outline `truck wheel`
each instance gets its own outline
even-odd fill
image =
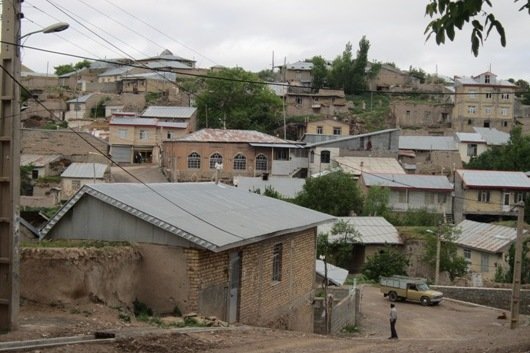
[[[391,302],[395,302],[397,299],[398,298],[397,293],[392,291],[393,292],[389,292],[388,295],[389,299]]]
[[[425,297],[421,297],[420,301],[421,305],[426,306],[430,305],[430,300],[429,298],[424,296]]]

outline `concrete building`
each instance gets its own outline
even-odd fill
[[[306,134],[313,135],[325,135],[342,136],[346,136],[350,135],[350,128],[349,123],[341,121],[337,119],[323,119],[325,120],[309,121],[306,124]]]
[[[165,183],[161,184],[103,184],[85,185],[43,228],[42,237],[54,239],[80,239],[135,242],[142,255],[141,266],[133,279],[136,298],[158,313],[170,313],[177,307],[184,313],[195,312],[205,316],[213,316],[232,323],[278,327],[309,332],[313,331],[313,291],[315,284],[316,226],[334,219],[331,216],[282,201],[221,184],[207,183]]]
[[[438,174],[449,175],[457,168],[462,168],[462,163],[457,145],[453,136],[399,136],[399,160],[408,172],[412,174]]]

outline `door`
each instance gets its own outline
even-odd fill
[[[239,296],[240,283],[241,265],[241,252],[231,252],[229,256],[229,267],[230,274],[229,283],[229,294],[228,317],[228,322],[230,323],[237,322],[238,318]]]
[[[509,212],[510,210],[510,194],[509,192],[505,192],[503,195],[503,212]]]

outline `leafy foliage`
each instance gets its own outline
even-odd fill
[[[506,46],[506,37],[503,25],[496,19],[494,14],[486,9],[486,5],[491,8],[493,7],[491,0],[431,0],[426,6],[426,14],[433,18],[424,31],[427,36],[427,41],[433,34],[438,45],[445,43],[446,35],[449,40],[453,41],[455,37],[455,28],[461,31],[465,23],[471,22],[472,27],[471,40],[471,48],[474,55],[478,57],[479,47],[488,36],[494,27],[500,37],[501,46]],[[514,2],[520,2],[525,3],[518,11],[526,9],[530,15],[530,0],[514,0]],[[483,32],[486,32],[485,39]]]
[[[55,74],[59,76],[65,74],[76,71],[81,69],[90,67],[91,63],[91,62],[87,60],[83,60],[74,64],[70,64],[60,65],[54,67],[55,71]]]
[[[33,189],[32,172],[34,168],[34,165],[30,164],[31,165],[20,166],[20,194],[26,196],[32,196],[33,194]]]
[[[303,190],[295,197],[294,202],[299,205],[336,216],[349,216],[352,211],[359,214],[362,209],[362,197],[357,184],[350,175],[341,171],[337,171],[317,178],[308,179],[304,185]]]
[[[363,215],[368,216],[386,216],[388,211],[388,206],[390,194],[390,190],[379,186],[375,186],[368,189],[363,208]]]
[[[456,240],[461,232],[460,230],[450,225],[441,224],[435,232],[438,234],[426,233],[426,251],[423,258],[433,269],[435,268],[437,243],[437,237],[440,236],[441,243],[440,248],[440,272],[447,271],[451,279],[464,275],[467,270],[467,263],[463,257],[457,255],[457,246],[454,241]]]
[[[409,263],[408,259],[404,254],[389,246],[388,245],[385,249],[369,257],[363,267],[362,273],[368,280],[378,281],[380,277],[384,276],[401,275],[406,275],[406,269]]]
[[[327,262],[328,262],[341,267],[349,267],[349,263],[351,259],[352,251],[352,245],[360,240],[360,235],[353,225],[343,220],[338,220],[333,226],[330,233],[333,237],[333,241],[330,241],[328,233],[322,233],[317,236],[317,257],[325,256]]]
[[[497,267],[495,277],[495,282],[508,283],[513,283],[513,275],[515,259],[515,247],[513,243],[510,247],[507,257],[507,260],[509,267],[505,270],[500,266]],[[521,283],[524,284],[530,283],[530,259],[528,255],[529,251],[530,244],[530,240],[526,239],[523,243],[522,251],[521,274]]]
[[[311,74],[312,76],[312,89],[316,92],[321,88],[327,86],[328,82],[327,75],[328,77],[328,71],[327,64],[324,58],[320,56],[314,56],[311,61],[313,65]]]
[[[204,83],[205,89],[197,96],[198,122],[200,127],[255,130],[270,133],[281,124],[280,116],[282,104],[281,99],[274,94],[265,84],[261,85],[254,83],[260,79],[254,74],[239,68],[232,68],[209,73]]]
[[[389,212],[386,216],[387,220],[395,226],[435,226],[442,221],[442,217],[440,214],[432,213],[425,209],[411,209],[404,213],[391,213]]]

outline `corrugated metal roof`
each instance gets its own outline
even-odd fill
[[[335,160],[343,171],[358,176],[363,172],[374,173],[382,173],[405,174],[405,171],[395,158],[377,157],[337,157],[333,159]]]
[[[524,172],[508,171],[473,170],[465,170],[461,169],[456,171],[463,180],[466,186],[471,187],[488,187],[511,188],[517,188],[530,189],[530,180]]]
[[[144,65],[148,68],[152,69],[165,68],[179,69],[184,70],[189,70],[193,68],[188,65],[186,65],[180,62],[167,60],[156,60],[154,61],[150,61],[145,63]]]
[[[122,183],[112,184],[91,184],[83,186],[51,220],[43,229],[42,235],[46,236],[54,226],[80,199],[89,195],[156,226],[168,232],[185,239],[211,251],[220,251],[260,241],[264,239],[313,227],[333,219],[335,217],[286,202],[222,184],[208,183],[160,183],[154,184]]]
[[[358,139],[364,137],[369,137],[378,135],[383,134],[399,131],[399,129],[384,129],[386,130],[382,130],[361,134],[357,135],[353,135],[341,137],[327,141],[324,141],[312,143],[307,145],[307,147],[314,147],[326,145],[335,143],[345,141],[352,139]]]
[[[481,143],[485,144],[486,142],[479,133],[470,133],[456,132],[455,135],[459,142],[466,142]]]
[[[180,128],[184,129],[188,127],[189,123],[187,122],[168,122],[160,121],[154,118],[141,118],[119,117],[112,117],[108,125],[121,126],[154,126],[176,128]]]
[[[313,66],[313,62],[299,61],[298,62],[287,64],[287,68],[290,70],[305,70],[309,71],[312,70]]]
[[[396,228],[383,217],[339,217],[336,221],[342,220],[352,225],[360,233],[360,237],[359,241],[364,244],[401,244],[403,243]],[[328,233],[330,241],[340,238],[342,234],[331,236],[330,232],[335,222],[323,224],[318,226],[318,233]]]
[[[150,106],[142,113],[141,117],[154,118],[191,118],[197,109],[193,107],[168,106]]]
[[[76,98],[71,99],[66,102],[68,103],[86,103],[86,101],[95,93],[90,93],[90,94],[79,96]]]
[[[516,239],[517,233],[516,229],[504,226],[487,223],[482,223],[469,220],[465,220],[457,225],[457,229],[460,229],[461,233],[454,242],[462,247],[466,247],[493,253],[501,252]]]
[[[382,186],[392,188],[419,189],[424,190],[444,190],[449,191],[453,190],[453,185],[451,184],[446,176],[436,175],[397,174],[386,174],[382,173],[376,174],[363,173],[362,177],[365,185],[370,186]]]
[[[149,73],[142,73],[130,75],[126,75],[128,76],[122,78],[122,80],[133,79],[145,79],[154,80],[169,81],[174,82],[176,79],[176,73],[168,72],[151,72]]]
[[[254,147],[265,147],[284,148],[304,148],[305,146],[302,142],[302,144],[295,142],[291,143],[274,143],[276,144],[268,143],[250,143],[248,144]]]
[[[110,68],[104,72],[98,75],[98,77],[115,76],[125,75],[128,71],[132,70],[132,67],[126,66],[117,66],[119,67]]]
[[[399,136],[399,149],[418,150],[435,151],[453,151],[457,150],[457,149],[453,136]]]
[[[271,187],[285,197],[289,198],[293,198],[302,190],[306,180],[301,178],[279,177],[275,177],[269,176],[266,181],[259,177],[238,177],[238,187],[244,190],[253,191],[259,189],[262,195],[266,188],[267,187]]]
[[[30,165],[30,164],[35,166],[36,167],[43,167],[62,158],[62,155],[56,154],[45,155],[29,154],[21,154],[20,159],[20,165],[23,166]]]
[[[324,261],[317,259],[316,262],[316,273],[320,276],[324,278],[326,271],[325,266],[327,265],[327,278],[329,282],[331,282],[337,286],[342,286],[345,282],[349,273],[348,270],[338,267],[332,264],[328,263],[325,265]]]
[[[66,178],[77,178],[81,179],[85,178],[88,179],[95,178],[100,179],[104,177],[105,172],[107,169],[107,165],[99,163],[72,163],[61,175],[61,177]]]
[[[488,145],[500,145],[507,144],[510,139],[510,134],[502,131],[500,131],[494,128],[484,128],[474,127],[473,129],[479,134],[481,135]]]
[[[252,143],[266,143],[285,144],[290,142],[267,134],[252,130],[209,129],[203,129],[176,140],[179,141],[214,142]]]

